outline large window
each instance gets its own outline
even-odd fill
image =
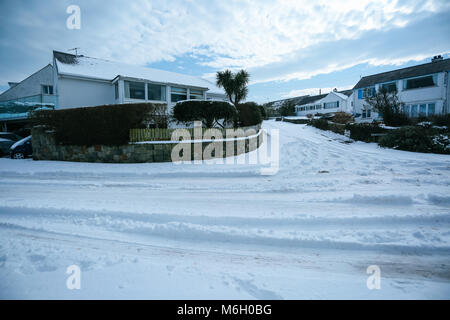
[[[171,87],[171,100],[172,102],[176,102],[184,100],[187,100],[187,89],[185,88],[175,87]]]
[[[196,99],[203,100],[204,98],[203,91],[199,90],[190,89],[190,94],[189,99]]]
[[[428,116],[436,114],[435,113],[435,103],[432,103],[428,104]]]
[[[335,101],[337,102],[332,102],[324,103],[324,109],[328,109],[339,108],[339,101]]]
[[[403,108],[403,112],[407,115],[411,117],[426,116],[430,116],[435,114],[435,103],[427,103],[429,104],[411,105],[405,105]]]
[[[148,85],[147,83],[148,89],[148,100],[155,101],[166,101],[166,86],[158,85],[149,83]]]
[[[392,82],[388,83],[385,83],[380,85],[380,87],[386,89],[387,92],[396,92],[397,90],[397,86],[396,82]]]
[[[136,82],[126,81],[124,82],[125,86],[125,98],[132,99],[146,100],[145,99],[145,83],[143,82]]]
[[[409,79],[403,81],[403,87],[406,91],[406,89],[411,89],[427,87],[437,85],[437,76],[435,75],[429,75],[431,76],[426,76],[417,78]]]

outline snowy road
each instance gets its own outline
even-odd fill
[[[343,137],[302,125],[266,121],[263,127],[280,129],[280,170],[276,176],[261,176],[258,165],[210,165],[138,164],[92,164],[0,159],[0,298],[165,298],[250,299],[357,298],[365,299],[418,298],[450,298],[450,157],[445,155],[420,154],[378,148],[375,144],[347,143]],[[67,290],[65,269],[71,265],[80,265],[82,290]],[[377,264],[381,270],[381,290],[368,290],[366,267]]]

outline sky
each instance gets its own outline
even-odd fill
[[[205,77],[214,81],[216,72],[225,69],[237,70],[246,69],[251,75],[248,100],[262,103],[305,94],[316,94],[330,91],[334,88],[350,89],[364,76],[412,65],[429,62],[432,56],[439,54],[450,57],[450,0],[412,0],[406,1],[376,0],[349,0],[345,1],[315,0],[273,1],[256,0],[242,1],[184,0],[146,1],[142,0],[116,1],[72,1],[0,0],[0,93],[8,88],[8,81],[20,81],[51,62],[52,50],[66,51],[79,46],[78,54]],[[68,29],[66,22],[70,15],[66,10],[71,4],[80,7],[80,29]]]

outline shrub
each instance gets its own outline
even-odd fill
[[[43,125],[55,131],[55,138],[57,143],[68,145],[88,146],[99,145],[121,145],[129,143],[129,131],[133,128],[143,128],[151,126],[162,127],[167,127],[166,105],[162,104],[139,103],[141,104],[106,105],[104,106],[77,108],[60,110],[44,110],[33,112],[31,116],[34,125]]]
[[[335,123],[344,124],[346,124],[353,121],[353,117],[352,115],[345,112],[336,112],[334,116],[332,121]]]
[[[360,123],[362,124],[348,124],[345,126],[345,130],[349,130],[350,132],[350,138],[354,140],[368,142],[373,142],[377,141],[377,137],[373,137],[372,134],[379,133],[383,133],[387,131],[387,130],[382,128],[375,124],[366,124]]]
[[[429,135],[429,130],[425,128],[414,126],[409,126],[394,130],[387,135],[381,138],[379,142],[379,146],[402,150],[420,152],[431,152],[433,148],[433,144],[432,140]]]
[[[266,109],[264,105],[260,105],[259,108],[260,106],[260,112],[263,120],[267,120],[268,119]]]
[[[432,121],[434,125],[439,126],[445,126],[448,128],[450,128],[450,114],[441,114],[443,115],[438,115],[430,116],[430,120]]]
[[[390,132],[389,134],[381,138],[379,142],[380,146],[385,147],[408,151],[430,153],[450,154],[450,140],[447,135],[439,133],[439,130],[420,126],[407,126]]]
[[[262,119],[261,108],[257,103],[253,102],[249,102],[238,105],[238,113],[235,119],[235,126],[243,127],[256,125],[262,122],[263,118]]]
[[[184,101],[176,104],[173,109],[173,116],[178,122],[189,123],[195,121],[202,121],[203,125],[210,129],[215,126],[224,127],[218,120],[224,120],[224,123],[233,120],[237,113],[236,109],[231,103],[220,101],[206,101],[193,100],[189,101]],[[260,112],[258,109],[258,113],[260,116]]]
[[[322,130],[327,130],[329,129],[329,125],[328,120],[324,119],[320,118],[322,119],[312,119],[309,124],[310,125]]]

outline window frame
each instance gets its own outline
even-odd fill
[[[145,82],[138,81],[124,80],[124,95],[125,99],[132,100],[140,100],[138,101],[144,100],[145,102],[145,98],[146,84]],[[133,97],[131,95],[130,84],[142,84],[143,86],[143,98]],[[127,88],[127,83],[128,85],[128,91]],[[128,97],[127,95],[128,92]],[[136,89],[135,91],[137,91]]]

